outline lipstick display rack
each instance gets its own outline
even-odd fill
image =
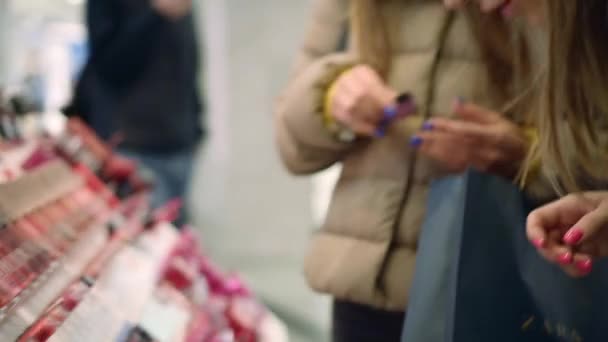
[[[286,328],[254,295],[236,274],[226,273],[216,266],[203,252],[194,229],[188,227],[176,228],[171,223],[179,212],[179,201],[174,201],[161,208],[149,209],[147,192],[153,185],[135,164],[116,155],[81,122],[70,119],[63,134],[55,138],[40,133],[36,138],[0,139],[0,293],[0,341],[101,341],[134,342],[138,341],[235,342],[287,342]]]

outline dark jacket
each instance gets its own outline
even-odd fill
[[[124,136],[122,147],[140,150],[160,151],[173,151],[191,147],[197,143],[202,134],[201,114],[202,108],[197,85],[197,75],[199,58],[193,17],[189,15],[177,21],[172,21],[162,16],[151,7],[148,0],[89,0],[87,7],[87,21],[90,45],[90,56],[77,85],[73,102],[66,110],[66,114],[82,116],[104,139],[120,131]]]

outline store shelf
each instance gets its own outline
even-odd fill
[[[265,308],[236,274],[224,272],[203,253],[196,234],[190,229],[178,230],[170,223],[179,211],[180,201],[171,201],[161,208],[150,211],[148,197],[150,184],[135,169],[129,174],[113,174],[106,167],[114,157],[110,149],[97,139],[89,129],[69,130],[57,140],[46,138],[51,157],[31,168],[23,167],[22,159],[36,160],[27,153],[38,156],[23,144],[0,146],[8,150],[17,146],[22,149],[0,164],[0,171],[15,170],[15,175],[0,181],[0,217],[6,225],[0,250],[3,274],[0,278],[0,293],[3,303],[11,302],[0,311],[0,341],[73,342],[139,341],[153,339],[167,341],[217,341],[286,342],[286,333],[283,324]],[[65,140],[76,142],[77,149],[61,149]],[[119,188],[130,194],[120,198],[111,190]],[[72,127],[84,124],[72,121]]]
[[[160,266],[176,242],[178,236],[174,229],[167,225],[163,225],[145,233],[131,244],[126,245],[113,257],[81,304],[79,304],[69,317],[57,330],[50,340],[59,342],[70,341],[115,341],[141,319],[143,312],[157,285],[160,274]]]
[[[51,265],[51,267],[23,292],[5,312],[0,322],[0,341],[14,341],[28,328],[61,293],[68,285],[77,279],[85,268],[101,250],[107,240],[107,235],[101,224],[90,229],[85,235],[63,258]]]

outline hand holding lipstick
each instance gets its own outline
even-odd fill
[[[579,277],[587,275],[591,272],[594,259],[608,257],[608,192],[587,192],[579,194],[572,194],[533,211],[528,217],[527,228],[528,239],[538,248],[540,254],[547,260],[559,264],[570,276]]]
[[[384,82],[376,71],[367,65],[358,65],[340,75],[333,86],[331,91],[329,110],[334,120],[350,130],[357,135],[362,136],[371,137],[375,135],[382,122],[386,115],[383,109],[389,106],[397,96],[397,92],[392,89]]]

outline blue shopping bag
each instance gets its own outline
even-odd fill
[[[608,327],[602,325],[608,322],[608,297],[602,293],[608,291],[608,269],[606,264],[598,265],[592,276],[582,279],[571,279],[557,267],[544,261],[527,241],[525,234],[525,222],[527,215],[533,207],[516,186],[500,178],[471,171],[462,175],[439,180],[432,185],[429,195],[427,213],[419,244],[416,268],[403,335],[403,342],[537,342],[553,341],[576,342],[608,342]]]

